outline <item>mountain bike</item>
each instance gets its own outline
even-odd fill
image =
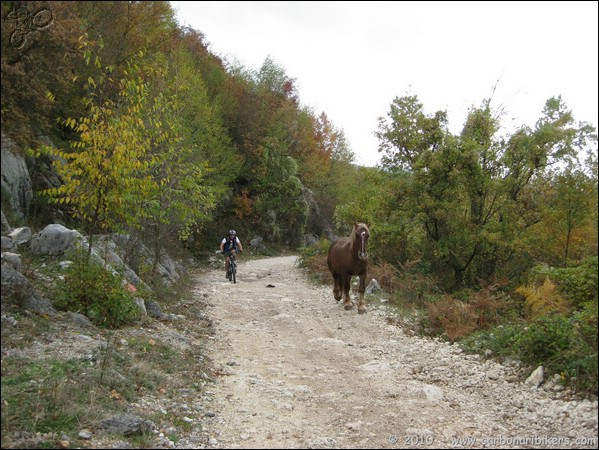
[[[231,249],[229,257],[229,269],[227,274],[227,278],[234,283],[236,283],[237,264],[236,261],[236,253],[237,253],[235,249]]]

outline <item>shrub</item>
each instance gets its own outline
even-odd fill
[[[446,334],[450,341],[454,341],[474,331],[477,326],[478,316],[468,304],[449,296],[447,296],[434,303],[428,303],[430,325],[434,334]]]
[[[432,331],[437,334],[445,334],[452,341],[462,338],[470,333],[496,325],[500,322],[503,311],[510,307],[510,303],[494,292],[494,287],[482,289],[475,293],[469,292],[463,292],[466,300],[460,300],[452,296],[445,296],[441,299],[427,304]]]
[[[300,267],[309,268],[309,262],[313,257],[318,256],[324,257],[326,261],[326,257],[330,246],[331,245],[331,241],[327,239],[320,239],[319,241],[309,246],[300,249],[299,264]]]
[[[521,360],[525,363],[531,365],[543,364],[551,372],[560,371],[562,365],[560,360],[563,356],[564,352],[569,348],[571,327],[570,321],[566,317],[555,315],[547,317],[541,317],[530,324],[526,331],[522,336],[518,343],[518,353]]]
[[[533,270],[531,282],[536,285],[541,284],[547,277],[555,281],[560,292],[569,299],[575,309],[580,309],[585,302],[593,301],[597,304],[598,292],[598,257],[590,257],[582,261],[580,265],[576,267],[558,268],[543,266],[538,266]]]
[[[327,239],[323,239],[312,245],[301,249],[298,262],[299,267],[308,269],[311,274],[320,282],[328,281],[331,276],[327,264],[327,258],[328,250],[331,244],[331,242]]]
[[[517,352],[518,343],[521,338],[522,334],[526,332],[526,326],[522,323],[511,323],[513,324],[501,325],[489,330],[479,330],[467,336],[460,341],[460,346],[466,350],[476,353],[484,353],[488,350],[497,356],[504,356],[515,357]]]
[[[133,299],[133,294],[124,287],[120,276],[113,273],[99,263],[89,259],[84,254],[76,255],[73,263],[65,271],[63,283],[59,284],[54,304],[60,309],[78,312],[85,315],[96,325],[108,327],[117,327],[132,323],[140,317],[140,311]]]
[[[597,354],[597,305],[592,302],[585,304],[582,310],[574,314],[569,318],[558,315],[541,317],[528,325],[524,323],[515,323],[473,333],[461,340],[460,344],[465,350],[480,353],[491,350],[495,356],[517,359],[531,367],[543,365],[548,375],[559,374],[564,382],[582,392],[592,394],[597,392],[598,363]]]
[[[401,283],[397,269],[389,263],[384,262],[379,264],[370,264],[369,269],[369,275],[378,281],[381,287],[388,292],[393,292],[399,290],[402,283]]]
[[[573,384],[580,390],[597,393],[598,385],[598,307],[597,302],[590,301],[584,304],[579,312],[573,313],[572,320],[573,326],[571,336],[572,344],[567,357],[567,363],[565,369],[567,375]]]

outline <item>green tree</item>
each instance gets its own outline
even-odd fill
[[[379,140],[379,150],[382,154],[381,163],[383,168],[390,171],[401,170],[413,170],[418,163],[419,159],[434,151],[440,147],[446,134],[447,116],[445,112],[438,112],[432,117],[427,117],[423,111],[423,106],[418,100],[417,96],[395,97],[386,118],[378,118],[378,129],[374,134]]]
[[[61,186],[45,191],[53,201],[70,207],[75,217],[86,222],[91,236],[97,231],[125,231],[131,228],[142,228],[151,235],[154,251],[154,268],[159,263],[166,230],[173,229],[177,238],[186,239],[195,228],[208,219],[210,211],[215,207],[215,195],[224,191],[224,182],[220,176],[207,183],[207,179],[212,171],[207,153],[209,148],[217,150],[210,155],[216,161],[226,146],[225,135],[218,123],[218,114],[211,110],[201,79],[185,65],[181,55],[172,59],[170,73],[168,61],[160,53],[147,58],[141,53],[136,60],[130,60],[118,84],[118,101],[113,101],[104,92],[113,90],[112,68],[102,68],[99,58],[88,51],[86,57],[102,74],[88,79],[87,86],[90,92],[86,100],[90,113],[80,119],[67,119],[64,123],[79,134],[80,139],[72,143],[73,152],[49,151],[67,162],[56,162],[56,169],[63,182]],[[90,251],[94,240],[90,237]]]
[[[157,134],[152,140],[151,153],[154,159],[151,175],[155,183],[156,191],[144,201],[145,207],[151,214],[148,225],[153,231],[157,262],[160,249],[160,241],[168,229],[174,230],[178,238],[185,240],[200,229],[210,218],[217,201],[228,189],[227,183],[237,174],[241,162],[235,155],[217,109],[211,105],[202,77],[195,67],[193,59],[186,50],[178,50],[170,55],[168,62],[163,63],[169,68],[163,73],[155,71],[159,76],[153,80],[153,103],[150,110],[144,111],[143,116],[147,122],[146,128],[155,132],[167,128],[168,134],[163,135]]]
[[[523,127],[506,140],[495,137],[500,125],[486,100],[480,108],[472,108],[460,136],[453,136],[446,129],[444,111],[426,117],[417,98],[409,96],[394,100],[387,119],[380,119],[378,136],[381,141],[380,149],[383,153],[383,168],[390,172],[405,172],[412,182],[403,185],[408,188],[402,201],[404,209],[422,225],[426,238],[423,255],[433,270],[446,276],[446,284],[453,289],[475,285],[478,281],[506,272],[522,249],[519,243],[527,229],[540,221],[543,213],[539,196],[544,185],[542,181],[550,168],[557,167],[560,162],[572,162],[584,143],[594,140],[588,126],[573,127],[572,115],[559,98],[550,99],[534,131]]]
[[[104,43],[101,55],[104,64],[113,66],[118,68],[123,66],[141,51],[151,54],[168,51],[172,43],[171,36],[175,35],[176,25],[174,12],[168,1],[87,1],[85,2],[68,2],[81,18],[83,24],[82,31],[93,41]]]
[[[592,252],[593,241],[596,249],[597,235],[597,228],[593,212],[596,207],[595,183],[582,171],[569,168],[563,172],[555,175],[546,189],[541,220],[530,227],[530,231],[527,235],[527,249],[540,260],[557,267],[569,267],[572,262],[577,263]]]
[[[286,134],[283,128],[273,129],[271,135],[264,139],[260,162],[255,168],[256,182],[253,186],[254,199],[253,204],[253,219],[256,226],[263,232],[268,234],[270,239],[275,242],[284,242],[288,244],[297,245],[301,242],[301,238],[305,231],[308,213],[308,206],[304,197],[304,187],[297,175],[298,165],[295,159],[290,156],[286,143]]]
[[[309,227],[311,232],[321,234],[324,229],[332,227],[336,207],[356,195],[355,190],[355,183],[348,183],[348,180],[356,180],[359,176],[359,169],[354,165],[355,156],[349,147],[343,131],[337,128],[329,119],[323,111],[316,119],[310,112],[310,119],[312,123],[309,137],[301,141],[301,151],[298,156],[300,160],[300,177],[313,196],[317,206],[310,219]]]
[[[259,71],[247,70],[242,67],[229,68],[232,76],[229,86],[229,96],[223,103],[223,114],[234,144],[243,156],[243,167],[233,185],[234,193],[230,203],[224,205],[221,221],[252,223],[255,233],[266,233],[272,241],[297,243],[305,230],[307,213],[305,196],[306,191],[299,175],[300,167],[304,167],[302,157],[304,144],[311,145],[304,112],[299,108],[292,81],[272,59],[267,58]],[[227,216],[226,211],[234,211],[235,217]]]
[[[50,197],[53,202],[70,207],[73,216],[87,225],[90,238],[89,253],[93,244],[93,234],[98,231],[122,230],[125,225],[134,226],[140,224],[147,212],[136,207],[154,188],[154,182],[148,175],[148,170],[152,162],[149,158],[150,138],[139,114],[148,98],[149,92],[147,86],[137,75],[135,66],[131,65],[118,82],[119,103],[105,97],[102,92],[113,82],[111,66],[103,68],[99,59],[90,49],[85,49],[84,56],[89,65],[92,61],[100,73],[96,78],[89,77],[86,84],[89,94],[85,101],[88,108],[88,115],[78,119],[66,118],[63,123],[79,135],[79,140],[71,142],[72,152],[55,149],[45,149],[52,155],[59,158],[54,160],[54,167],[62,182],[61,186],[48,189],[42,192]]]

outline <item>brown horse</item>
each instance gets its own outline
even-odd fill
[[[344,301],[344,306],[346,310],[352,309],[352,304],[349,293],[351,280],[352,276],[356,275],[360,278],[359,289],[359,294],[358,313],[362,314],[366,312],[364,297],[365,289],[365,284],[368,267],[368,260],[367,245],[370,234],[368,226],[362,223],[354,225],[352,234],[348,237],[341,237],[336,239],[331,245],[328,252],[327,263],[329,269],[334,279],[334,297],[337,301],[341,300],[343,293]]]

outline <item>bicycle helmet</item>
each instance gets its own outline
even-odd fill
[[[236,231],[234,230],[229,230],[229,235],[232,236],[236,236]]]

